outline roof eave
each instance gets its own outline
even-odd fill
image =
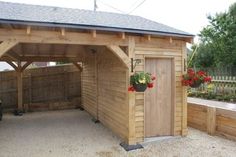
[[[90,30],[92,29],[104,31],[123,32],[131,33],[146,34],[162,36],[183,37],[181,38],[192,38],[196,35],[188,34],[184,34],[168,32],[149,30],[133,29],[125,28],[111,27],[103,26],[85,25],[74,24],[62,23],[45,22],[33,21],[26,21],[14,20],[0,19],[0,23],[11,24],[28,25],[35,26],[54,27],[73,28],[82,29],[86,29]]]

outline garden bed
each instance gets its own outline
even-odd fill
[[[204,131],[205,131],[212,135],[220,135],[230,139],[236,140],[236,104],[232,103],[228,103],[215,101],[206,100],[195,98],[188,98],[188,126]]]

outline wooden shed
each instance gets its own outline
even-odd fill
[[[187,119],[186,88],[181,85],[181,77],[186,71],[186,42],[192,42],[193,35],[159,23],[137,16],[74,9],[31,5],[0,2],[0,60],[8,63],[16,69],[18,78],[18,109],[23,111],[22,88],[22,72],[31,62],[60,61],[71,62],[77,66],[82,72],[82,102],[81,106],[97,120],[98,120],[124,140],[129,145],[134,145],[145,140],[148,137],[187,135]],[[128,92],[130,77],[134,72],[140,72],[142,71],[149,72],[158,77],[153,88],[144,92]]]

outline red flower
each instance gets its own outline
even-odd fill
[[[200,76],[206,76],[206,73],[205,72],[200,70],[201,71],[199,71],[196,73]]]
[[[153,88],[154,84],[153,86],[153,83],[148,83],[147,86],[149,88]]]
[[[189,80],[189,85],[193,85],[194,83],[194,81],[193,80]]]
[[[134,92],[135,90],[133,86],[129,86],[128,89],[129,92]]]
[[[187,74],[188,72],[189,77],[193,77],[195,74],[194,70],[192,69],[188,69]]]
[[[200,79],[198,77],[194,77],[193,80],[196,81]]]
[[[189,81],[187,80],[182,80],[182,85],[187,86],[189,85]]]
[[[153,76],[152,75],[151,80],[155,80],[156,78],[157,77]]]
[[[211,77],[205,77],[204,80],[204,82],[211,82]]]

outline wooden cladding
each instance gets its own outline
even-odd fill
[[[188,112],[184,110],[185,98],[185,93],[181,84],[181,77],[183,73],[183,56],[185,52],[185,42],[178,40],[172,40],[171,44],[168,39],[164,40],[165,39],[155,39],[145,43],[137,43],[135,49],[135,59],[140,59],[141,63],[136,66],[135,71],[138,72],[145,71],[145,64],[146,58],[168,58],[174,60],[174,70],[172,80],[174,80],[175,84],[173,91],[172,97],[174,101],[173,121],[173,135],[181,135],[186,134],[187,126],[182,123],[187,124],[187,118],[183,118],[184,112]],[[136,138],[137,142],[142,142],[145,137],[145,123],[146,125],[145,118],[145,104],[144,93],[136,93],[136,100],[135,104],[136,110],[136,118],[135,122],[136,128]],[[152,43],[156,40],[156,44]],[[158,77],[157,80],[158,82]]]
[[[204,106],[206,105],[201,105],[192,103],[188,103],[188,126],[204,131],[211,135],[218,135],[223,136],[230,139],[236,140],[236,111],[228,110],[219,108]]]
[[[28,69],[23,72],[23,80],[22,84],[23,88],[23,97],[22,102],[25,107],[26,104],[30,110],[34,111],[40,108],[40,106],[43,106],[43,103],[49,105],[47,108],[49,109],[50,103],[53,109],[59,108],[63,108],[61,107],[69,102],[66,102],[77,98],[77,106],[81,105],[80,104],[81,90],[81,81],[80,77],[81,77],[80,73],[77,68],[73,65],[67,65],[63,66],[49,67],[40,68]],[[15,71],[0,72],[0,99],[2,100],[4,109],[8,110],[9,109],[15,109],[17,106],[17,79]],[[43,108],[47,109],[45,106]]]
[[[128,104],[127,85],[127,69],[117,57],[111,52],[107,48],[103,47],[104,48],[97,48],[95,53],[87,53],[85,59],[83,66],[82,79],[82,102],[84,109],[90,113],[91,115],[120,136],[124,139],[127,139],[128,133],[128,112],[127,108]]]

